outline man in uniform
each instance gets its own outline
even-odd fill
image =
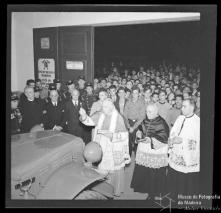
[[[80,96],[81,98],[85,93],[85,85],[86,81],[85,83],[85,77],[82,75],[81,74],[78,78],[77,85],[78,83],[77,88],[79,90]]]
[[[45,99],[41,99],[40,96],[40,92],[41,94],[42,89],[38,88],[40,87],[35,86],[34,89],[34,94],[36,102],[40,102],[39,103],[43,109],[44,110],[45,110],[45,106],[47,102],[46,103]],[[45,111],[42,112],[45,113]]]
[[[86,105],[86,111],[88,115],[90,114],[92,105],[93,105],[93,103],[97,101],[97,99],[93,92],[93,85],[90,83],[86,83],[85,87],[86,91],[86,93],[84,93],[81,97],[82,102]]]
[[[86,107],[86,111],[87,115],[90,115],[92,106],[95,101],[96,103],[97,98],[96,97],[93,93],[93,85],[90,83],[86,83],[86,93],[85,93],[81,96],[81,100],[85,107]],[[87,143],[91,141],[91,135],[92,127],[85,126],[84,131],[85,129],[85,142]]]
[[[61,86],[61,81],[58,79],[54,79],[53,82],[56,86],[56,89],[58,93],[58,97],[59,101],[60,101],[64,102],[65,100],[64,94],[63,94]]]
[[[12,93],[11,96],[11,134],[19,134],[21,130],[20,127],[22,119],[22,117],[20,111],[18,107],[18,103],[19,99],[17,95],[14,93]]]
[[[66,84],[68,88],[68,90],[67,91],[63,93],[65,100],[66,101],[68,101],[72,99],[71,97],[73,97],[71,95],[73,90],[75,89],[75,85],[73,81],[71,80],[69,80]]]

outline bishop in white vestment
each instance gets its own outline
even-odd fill
[[[80,115],[81,115],[80,119],[83,124],[90,126],[95,126],[95,129],[93,137],[93,141],[99,143],[102,149],[103,153],[102,159],[98,166],[98,171],[102,173],[108,173],[108,182],[114,186],[115,195],[118,196],[124,191],[124,168],[126,164],[130,163],[129,149],[128,142],[128,132],[125,126],[123,118],[116,109],[111,99],[106,99],[102,104],[102,112],[95,113],[90,117],[87,115],[84,109],[80,109]]]

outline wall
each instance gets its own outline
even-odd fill
[[[33,28],[47,27],[64,26],[87,25],[100,26],[124,24],[129,24],[157,22],[170,21],[191,20],[193,19],[198,20],[201,14],[197,13],[134,13],[129,13],[101,12],[97,13],[91,12],[46,12],[12,12],[11,39],[12,39],[11,46],[11,91],[19,90],[23,90],[25,85],[26,80],[30,78],[34,78],[34,69],[33,46],[33,37],[32,32]]]

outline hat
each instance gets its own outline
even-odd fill
[[[93,87],[92,83],[89,82],[85,84],[85,87]]]
[[[81,80],[85,80],[85,77],[82,75],[81,74],[78,78],[78,80],[83,79]]]
[[[49,86],[49,90],[56,90],[56,85],[54,83],[50,83]]]
[[[37,79],[36,78],[35,83],[37,82],[41,82],[41,79]]]
[[[58,79],[54,79],[53,82],[54,83],[60,83],[62,82]]]
[[[11,101],[19,100],[18,95],[15,93],[11,93]]]
[[[74,83],[72,82],[74,81],[70,80],[66,83],[66,85],[70,85]]]

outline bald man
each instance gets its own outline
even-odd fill
[[[169,135],[169,128],[166,122],[159,114],[159,110],[156,104],[152,103],[147,105],[146,110],[146,117],[142,123],[139,131],[136,136],[143,139],[138,142],[138,144],[135,161],[135,167],[131,184],[131,188],[133,188],[135,192],[148,193],[148,199],[154,199],[155,196],[160,196],[160,193],[164,193],[166,190],[165,186],[166,180],[166,169],[168,165],[168,158],[167,153],[168,147],[167,143]]]
[[[60,131],[64,129],[65,129],[64,114],[64,106],[63,102],[59,99],[59,95],[57,90],[55,89],[51,90],[50,91],[50,95],[49,93],[50,100],[46,105],[46,113],[44,116],[44,126],[46,130],[51,129]]]
[[[110,175],[108,175],[108,182],[114,186],[114,192],[115,196],[119,196],[124,190],[124,166],[130,162],[128,138],[128,132],[125,126],[123,117],[119,113],[116,109],[111,99],[108,98],[102,102],[102,111],[94,114],[90,117],[86,114],[85,110],[81,109],[80,108],[81,120],[83,124],[91,126],[95,126],[95,129],[93,137],[93,141],[97,142],[102,147],[103,155],[102,159],[98,166],[98,171],[102,173],[106,173]]]

